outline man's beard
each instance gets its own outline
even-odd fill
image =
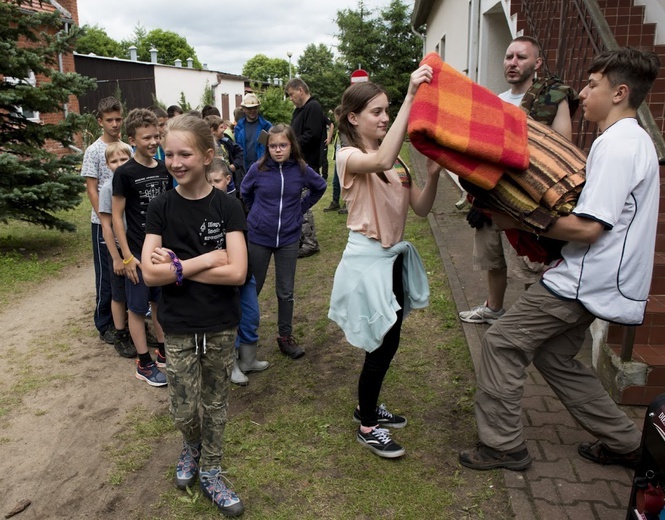
[[[529,80],[534,74],[535,70],[535,66],[532,66],[527,69],[523,71],[518,79],[512,78],[508,78],[506,74],[506,80],[509,84],[513,85],[517,84],[518,85],[522,84]]]

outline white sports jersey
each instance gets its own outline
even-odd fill
[[[552,292],[561,298],[578,300],[595,316],[616,323],[635,325],[642,323],[647,302],[652,274],[660,192],[658,159],[651,139],[634,118],[625,118],[618,121],[605,130],[592,145],[587,162],[587,178],[573,214],[601,222],[606,228],[595,244],[568,242],[562,250],[563,259],[555,263],[543,276],[542,282]]]

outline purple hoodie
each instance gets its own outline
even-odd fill
[[[240,189],[243,200],[249,211],[247,219],[248,233],[248,241],[265,247],[278,248],[300,240],[303,214],[317,202],[324,194],[327,184],[321,176],[308,166],[304,172],[296,161],[289,159],[281,165],[269,158],[266,163],[269,169],[265,171],[259,171],[256,163],[252,165],[243,180]],[[302,198],[302,188],[309,188],[308,193]]]

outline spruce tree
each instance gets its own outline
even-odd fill
[[[54,212],[73,209],[81,202],[85,185],[77,170],[81,159],[80,154],[67,154],[60,156],[48,150],[47,145],[56,142],[66,148],[73,144],[74,135],[81,127],[83,119],[80,115],[70,112],[64,120],[54,125],[28,118],[35,114],[63,113],[71,95],[77,96],[94,87],[94,81],[74,73],[59,72],[59,57],[72,52],[80,29],[70,24],[67,31],[60,12],[34,12],[29,9],[42,3],[37,0],[1,0],[0,5],[0,124],[0,222],[16,219],[64,231],[74,231],[74,225],[55,216]]]

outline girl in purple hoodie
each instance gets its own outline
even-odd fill
[[[249,211],[247,219],[249,256],[256,281],[257,294],[261,293],[271,256],[274,256],[275,272],[275,286],[278,303],[278,333],[277,342],[281,352],[294,360],[304,356],[304,351],[297,343],[292,333],[292,322],[294,303],[294,285],[303,214],[321,198],[327,186],[326,181],[305,163],[293,130],[288,125],[278,124],[268,130],[268,143],[264,156],[251,166],[241,184],[241,195]]]

